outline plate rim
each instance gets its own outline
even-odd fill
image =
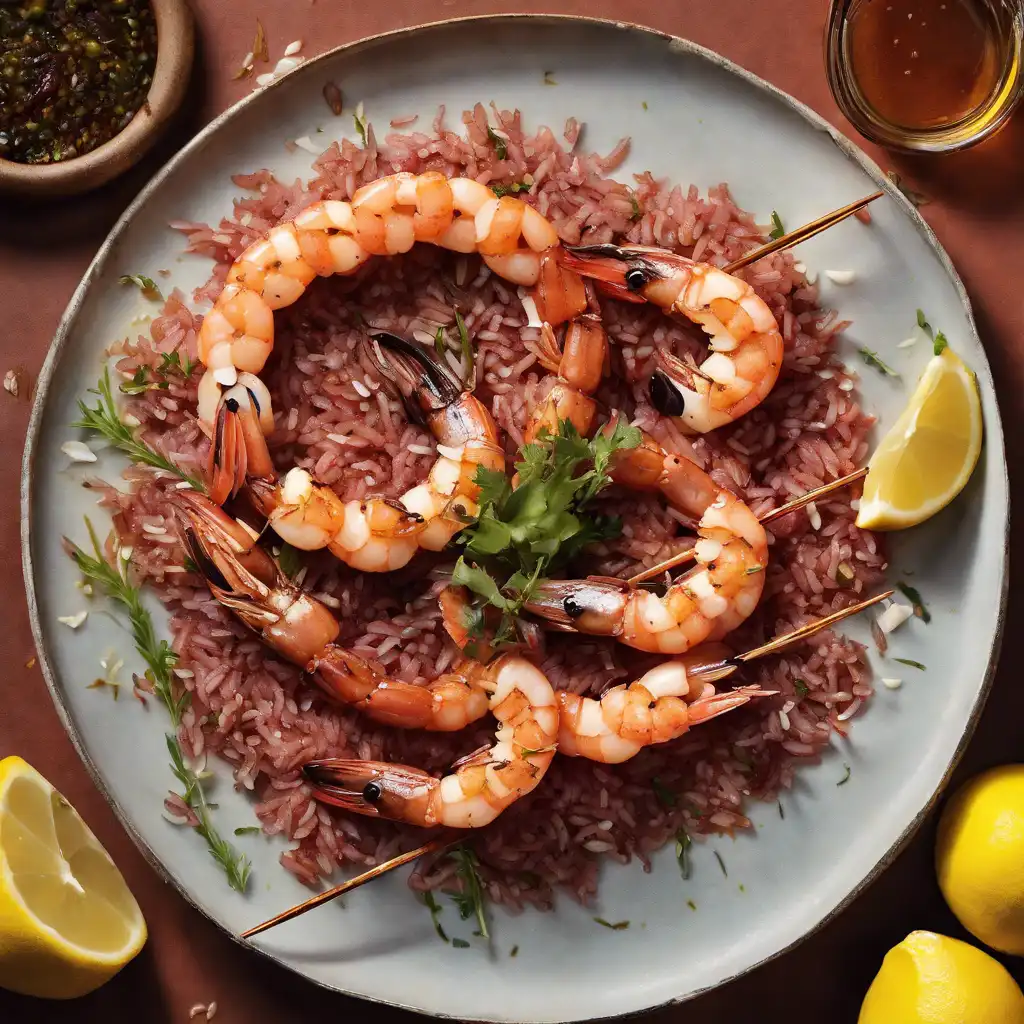
[[[283,957],[242,938],[219,922],[169,871],[105,783],[73,721],[43,641],[33,567],[31,536],[33,471],[50,386],[88,292],[129,224],[177,167],[206,146],[219,130],[294,75],[305,75],[316,65],[398,38],[408,39],[465,25],[522,21],[538,24],[582,24],[662,40],[672,52],[701,59],[743,80],[803,118],[812,127],[828,135],[833,143],[901,207],[954,286],[966,316],[971,337],[984,350],[964,283],[934,231],[915,207],[869,155],[809,106],[737,63],[689,39],[626,20],[568,14],[511,12],[454,17],[390,30],[348,42],[320,53],[263,87],[248,93],[211,120],[160,168],[124,209],[90,262],[59,321],[37,379],[21,465],[20,498],[22,567],[31,631],[44,680],[61,724],[92,780],[141,854],[162,881],[171,885],[184,900],[239,946],[262,956],[320,988],[352,998],[422,1014],[425,1010],[393,999],[353,992],[308,975]],[[1010,490],[1002,421],[994,381],[990,381],[996,423],[986,423],[985,445],[990,448],[994,426],[1005,498],[1003,510],[1003,551],[998,608],[984,676],[962,734],[936,788],[882,856],[842,898],[804,933],[771,953],[717,981],[651,1005],[615,1014],[574,1018],[583,1021],[605,1021],[685,1003],[733,981],[792,951],[840,915],[893,863],[919,829],[946,788],[975,731],[994,682],[1004,631],[1009,583]],[[438,1012],[429,1014],[439,1019],[462,1020],[457,1014]]]

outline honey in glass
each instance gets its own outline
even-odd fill
[[[1022,0],[834,0],[826,40],[826,63],[833,92],[844,112],[864,135],[893,148],[938,151],[961,148],[989,135],[1005,122],[1024,89],[1021,70]]]

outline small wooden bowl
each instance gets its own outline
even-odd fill
[[[60,196],[80,193],[99,187],[133,166],[153,145],[183,101],[187,88],[194,55],[194,31],[193,16],[186,0],[149,0],[154,15],[157,32],[157,57],[153,79],[148,96],[148,108],[144,105],[125,128],[110,140],[85,155],[50,164],[25,164],[0,158],[0,191],[31,196]]]

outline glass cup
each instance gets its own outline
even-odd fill
[[[1024,93],[1022,46],[1024,42],[1024,0],[832,0],[825,35],[825,63],[830,88],[842,112],[865,137],[885,147],[908,152],[950,152],[971,146],[994,134],[1008,119]]]

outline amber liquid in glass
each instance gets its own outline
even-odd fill
[[[912,130],[954,125],[991,102],[997,91],[1009,40],[992,3],[1000,0],[858,0],[847,14],[847,55],[854,78],[865,101],[884,119],[897,126]]]

